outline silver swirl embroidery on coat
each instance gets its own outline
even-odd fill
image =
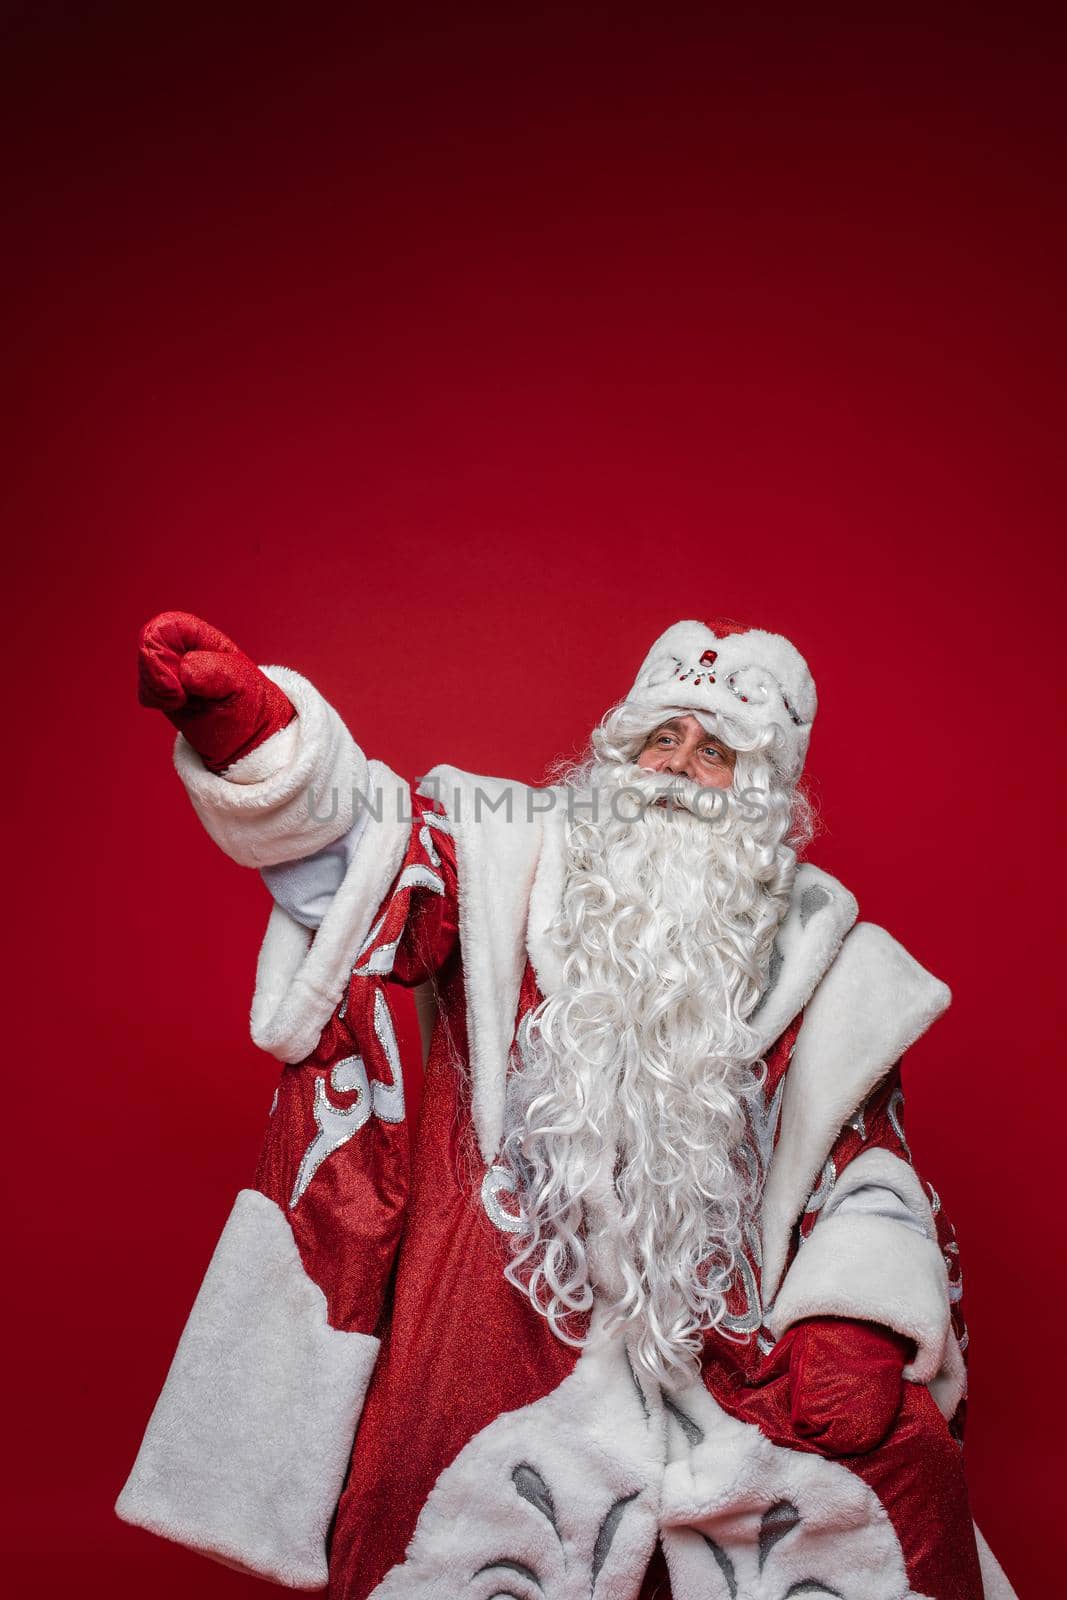
[[[419,829],[419,842],[432,868],[437,869],[441,864],[440,859],[433,842],[429,826],[426,822]]]
[[[886,1109],[886,1115],[904,1150],[910,1158],[911,1152],[904,1133],[902,1117],[904,1102],[904,1095],[901,1087],[896,1087],[890,1097]]]
[[[391,1083],[376,1081],[371,1086],[373,1112],[382,1122],[397,1123],[404,1121],[405,1108],[402,1070],[398,1046],[392,1020],[384,993],[379,989],[375,992],[373,1022],[374,1030],[390,1071]]]
[[[290,1200],[290,1208],[296,1207],[322,1162],[361,1130],[372,1114],[385,1123],[395,1124],[403,1121],[405,1112],[402,1072],[396,1036],[384,994],[378,989],[374,1001],[374,1030],[389,1069],[391,1082],[370,1081],[362,1057],[357,1054],[335,1063],[328,1074],[317,1078],[313,1111],[318,1130],[305,1152],[299,1167]],[[327,1083],[336,1094],[356,1094],[356,1099],[348,1106],[338,1106],[329,1097]]]
[[[299,1167],[290,1200],[290,1208],[295,1208],[316,1172],[326,1158],[350,1139],[365,1125],[371,1114],[371,1098],[368,1078],[362,1058],[358,1055],[346,1058],[334,1064],[328,1075],[330,1087],[337,1093],[356,1094],[357,1098],[349,1106],[338,1106],[330,1100],[327,1091],[327,1076],[318,1077],[315,1088],[314,1115],[318,1130],[305,1152]]]
[[[766,1106],[747,1100],[745,1106],[754,1150],[758,1161],[760,1178],[765,1177],[770,1164],[780,1118],[785,1085],[784,1074]]]
[[[373,926],[358,954],[352,970],[352,976],[364,977],[373,976],[385,977],[392,973],[401,936],[375,950],[374,946],[384,924],[387,913],[383,913]],[[430,867],[420,863],[414,863],[403,869],[397,881],[395,892],[416,888],[425,889],[442,896],[446,890],[442,877]],[[420,828],[420,843],[434,866],[440,866],[440,860],[432,844],[427,826]],[[348,997],[347,991],[339,1014],[343,1018],[347,1011]]]
[[[942,1253],[947,1273],[947,1290],[950,1304],[957,1304],[962,1298],[964,1285],[962,1271],[959,1258],[959,1245],[953,1237],[946,1244]]]
[[[521,1231],[523,1224],[520,1216],[507,1210],[501,1202],[500,1195],[515,1195],[512,1176],[505,1166],[497,1164],[487,1170],[481,1184],[481,1199],[486,1215],[496,1228],[505,1233],[513,1234]]]
[[[400,937],[376,949],[373,948],[386,919],[384,912],[372,928],[357,957],[352,976],[388,976],[392,971]],[[346,994],[342,1016],[347,1008],[348,995]]]
[[[756,1344],[761,1354],[766,1355],[772,1351],[778,1340],[772,1330],[768,1327],[766,1319],[772,1314],[772,1308],[767,1308],[764,1319],[756,1333]]]
[[[444,883],[439,874],[426,865],[416,863],[404,868],[397,882],[397,892],[409,888],[425,888],[441,896],[444,892]]]
[[[745,1247],[738,1253],[735,1268],[742,1289],[744,1300],[742,1309],[736,1313],[725,1312],[717,1325],[730,1332],[747,1334],[756,1332],[763,1324],[764,1314],[760,1291],[755,1272],[756,1268],[762,1269],[762,1251],[759,1233],[751,1218],[746,1220],[742,1236]]]
[[[837,1169],[834,1160],[830,1157],[823,1167],[818,1184],[808,1201],[805,1210],[806,1215],[821,1211],[832,1192],[837,1180]]]

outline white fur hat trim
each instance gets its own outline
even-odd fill
[[[715,633],[711,627],[698,621],[678,621],[652,645],[626,701],[654,712],[689,711],[716,714],[758,729],[773,727],[779,735],[771,754],[788,777],[796,779],[803,767],[817,705],[814,681],[802,655],[785,637],[758,629]]]

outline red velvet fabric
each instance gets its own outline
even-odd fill
[[[314,1052],[301,1065],[284,1068],[255,1176],[255,1186],[285,1210],[307,1273],[325,1292],[329,1325],[346,1331],[376,1332],[408,1206],[411,1160],[409,1119],[393,1123],[371,1115],[354,1137],[331,1152],[293,1204],[294,1186],[302,1161],[318,1131],[315,1108],[318,1095],[342,1112],[355,1108],[359,1093],[338,1091],[329,1077],[336,1064],[359,1055],[370,1083],[392,1083],[392,1070],[375,1022],[375,1008],[382,1000],[391,1008],[390,989],[381,976],[351,976],[345,1000],[325,1026]],[[451,837],[439,834],[431,845],[420,820],[432,807],[428,801],[412,797],[414,825],[398,878],[413,865],[439,874],[443,887],[440,895],[392,887],[360,960],[399,941],[393,973],[400,981],[415,983],[447,962],[457,936],[455,855]]]
[[[905,1554],[909,1580],[915,1593],[941,1600],[984,1600],[962,1450],[925,1385],[905,1383],[901,1408],[892,1430],[878,1448],[844,1463],[873,1489],[891,1517]]]
[[[725,618],[712,618],[704,624],[715,634],[717,639],[723,639],[733,635],[752,631],[752,625]]]

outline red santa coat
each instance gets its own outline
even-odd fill
[[[955,1244],[936,1195],[915,1175],[902,1131],[899,1055],[947,1003],[947,992],[882,930],[856,923],[855,901],[828,875],[804,866],[778,940],[775,978],[759,1012],[769,1073],[747,1146],[764,1169],[763,1210],[730,1298],[728,1325],[706,1338],[701,1382],[670,1395],[637,1378],[622,1341],[603,1337],[596,1322],[583,1353],[562,1344],[502,1274],[514,1212],[499,1152],[505,1078],[521,1055],[523,1020],[559,977],[544,933],[563,887],[562,815],[550,795],[438,769],[438,799],[412,795],[386,768],[366,763],[333,711],[299,677],[277,672],[300,717],[224,779],[209,774],[180,742],[177,761],[206,826],[237,860],[264,867],[306,856],[344,835],[356,841],[314,940],[276,907],[261,958],[252,1026],[261,1043],[286,1061],[253,1187],[240,1195],[207,1274],[118,1510],[126,1519],[294,1588],[328,1588],[338,1600],[552,1595],[628,1600],[668,1578],[676,1599],[826,1594],[869,1600],[979,1600],[1012,1592],[971,1529],[960,1449],[965,1345]],[[904,1406],[889,1439],[868,1456],[829,1462],[790,1430],[785,1378],[755,1382],[762,1356],[790,1325],[810,1315],[854,1316],[889,1324],[916,1341]],[[390,997],[392,982],[418,986],[435,1007],[418,1138],[411,1151]],[[908,1220],[863,1206],[863,1195],[890,1192]]]

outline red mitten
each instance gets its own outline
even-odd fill
[[[287,696],[226,635],[189,613],[167,612],[154,617],[142,631],[139,647],[139,699],[143,705],[162,710],[190,743],[211,771],[218,773],[253,750],[291,721],[296,711]]]
[[[914,1355],[914,1342],[879,1324],[835,1318],[812,1318],[790,1328],[769,1355],[759,1376],[762,1382],[789,1371],[789,1414],[793,1431],[821,1453],[834,1457],[868,1452],[882,1442],[897,1417],[903,1394],[903,1368]]]

